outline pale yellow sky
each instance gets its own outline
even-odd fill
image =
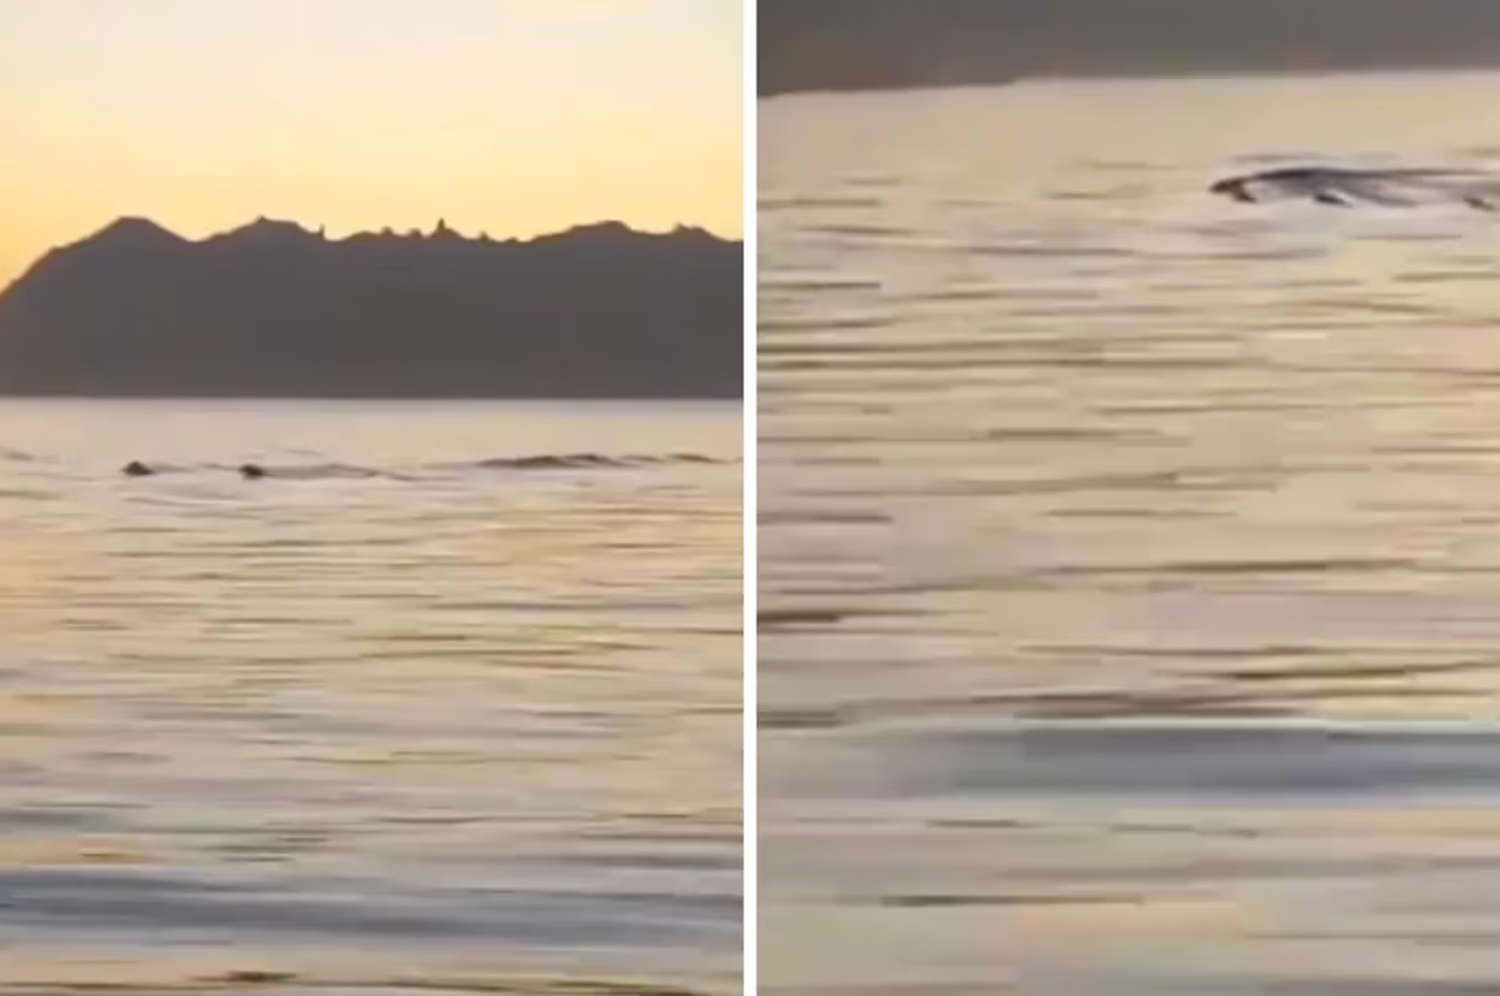
[[[0,284],[8,282],[47,248],[78,239],[121,215],[148,216],[188,237],[198,237],[267,216],[326,226],[331,234],[384,227],[430,229],[440,216],[460,232],[522,237],[612,218],[651,230],[691,223],[734,237],[742,236],[741,0],[88,0],[0,0]]]

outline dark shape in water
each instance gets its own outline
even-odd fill
[[[571,453],[567,454],[544,454],[527,456],[484,459],[476,462],[473,466],[488,469],[562,469],[588,467],[604,467],[625,468],[641,464],[680,463],[713,464],[724,462],[705,455],[689,453],[654,455],[644,455],[638,454],[614,457],[596,453]]]
[[[757,622],[759,626],[822,624],[832,624],[841,621],[846,614],[835,610],[807,609],[768,609],[757,612]]]
[[[262,985],[290,982],[296,979],[296,973],[284,971],[258,970],[251,969],[247,970],[235,970],[219,975],[201,977],[202,981],[215,984]]]
[[[1329,167],[1300,166],[1279,168],[1228,177],[1212,183],[1208,191],[1246,203],[1258,203],[1275,200],[1308,199],[1321,204],[1345,207],[1367,204],[1396,207],[1430,203],[1459,203],[1479,210],[1494,211],[1500,204],[1500,178],[1480,171],[1424,168],[1360,169]]]
[[[122,469],[120,473],[131,477],[150,476],[156,473],[153,469],[141,462],[133,460],[125,465]]]
[[[264,468],[252,463],[248,463],[241,465],[238,469],[242,477],[246,479],[258,479],[266,476],[266,472]]]

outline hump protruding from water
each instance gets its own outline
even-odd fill
[[[246,481],[273,478],[280,480],[317,480],[362,479],[418,480],[429,474],[448,476],[454,473],[505,470],[522,472],[545,471],[614,471],[672,465],[715,465],[737,463],[737,459],[721,458],[694,452],[610,455],[592,452],[550,453],[486,458],[452,462],[420,463],[402,466],[372,467],[333,462],[281,463],[267,464],[251,461],[240,463],[148,463],[134,459],[121,467],[119,473],[128,477],[155,476],[164,473],[180,474],[233,472]]]
[[[1426,204],[1454,204],[1487,211],[1500,210],[1500,176],[1477,170],[1434,168],[1396,168],[1374,169],[1321,166],[1290,166],[1234,175],[1212,182],[1209,192],[1245,203],[1300,200],[1341,207],[1365,206],[1408,207]]]

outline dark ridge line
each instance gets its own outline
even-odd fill
[[[361,229],[336,237],[327,236],[325,224],[312,228],[299,221],[259,216],[253,221],[196,238],[183,235],[154,219],[141,215],[123,215],[89,234],[64,244],[60,248],[90,240],[113,230],[151,232],[188,245],[205,245],[228,239],[257,236],[300,236],[318,240],[332,245],[366,239],[389,239],[407,242],[443,242],[459,244],[526,246],[593,233],[607,232],[643,238],[702,238],[732,245],[742,245],[742,240],[722,236],[704,227],[679,223],[666,230],[658,231],[635,227],[624,221],[613,219],[585,222],[525,237],[513,236],[495,238],[482,229],[477,236],[467,236],[448,226],[445,218],[439,218],[430,233],[415,228],[398,231],[388,225],[378,230]]]

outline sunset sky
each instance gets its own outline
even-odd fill
[[[121,215],[146,215],[187,236],[198,237],[267,215],[326,227],[332,235],[382,227],[430,229],[440,216],[461,233],[521,237],[608,218],[658,230],[683,222],[741,236],[741,0],[0,0],[0,286],[53,245],[74,241]]]

